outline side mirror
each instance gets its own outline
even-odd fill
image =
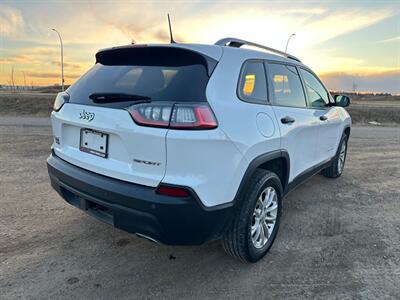
[[[336,107],[337,106],[344,107],[348,107],[350,104],[350,98],[348,96],[344,95],[335,95],[334,98]]]

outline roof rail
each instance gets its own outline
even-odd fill
[[[282,51],[272,48],[259,44],[244,40],[235,38],[233,38],[227,37],[229,38],[224,38],[219,40],[214,44],[216,45],[223,46],[227,46],[240,48],[241,46],[246,45],[255,47],[259,48],[278,54],[287,58],[295,60],[301,63],[300,59],[294,56]]]

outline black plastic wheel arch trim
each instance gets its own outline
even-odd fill
[[[287,175],[285,181],[281,183],[282,185],[284,195],[286,193],[286,189],[288,185],[288,180],[290,172],[290,160],[288,152],[284,150],[276,150],[261,155],[252,160],[246,170],[243,177],[235,196],[233,202],[235,203],[242,196],[246,189],[248,185],[255,170],[259,168],[263,164],[278,158],[284,158],[286,162],[286,169],[285,171]]]

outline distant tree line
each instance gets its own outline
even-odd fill
[[[357,92],[339,91],[331,91],[329,92],[333,95],[338,94],[348,95],[347,96],[355,98],[361,97],[376,96],[392,96],[392,94],[390,93],[385,93],[379,92],[381,93],[365,92]]]

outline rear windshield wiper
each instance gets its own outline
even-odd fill
[[[146,96],[142,95],[131,94],[119,93],[94,93],[89,96],[90,100],[91,99],[96,103],[106,103],[115,102],[130,101],[151,100],[151,97]]]

